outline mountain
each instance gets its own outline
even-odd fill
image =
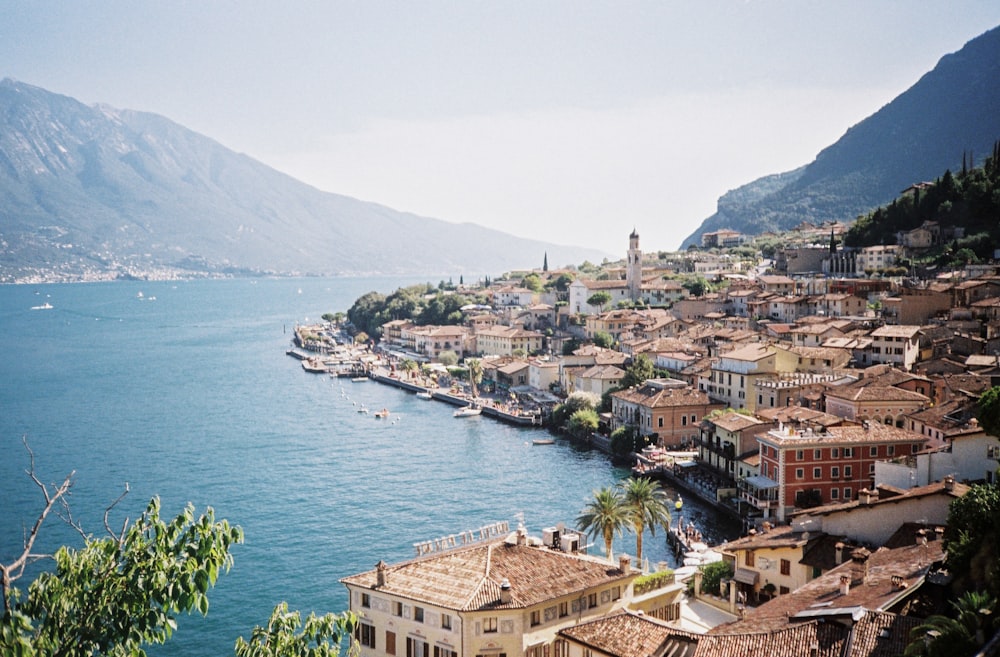
[[[7,79],[0,84],[0,283],[33,280],[73,280],[122,276],[174,276],[220,274],[332,275],[363,274],[484,276],[520,268],[540,267],[546,254],[551,263],[601,262],[607,253],[523,239],[468,223],[457,224],[396,211],[384,206],[318,190],[155,114],[93,106],[36,87]]]
[[[992,145],[1000,136],[1000,26],[972,40],[956,53],[946,55],[919,81],[880,110],[848,130],[837,142],[820,152],[812,163],[791,172],[769,176],[752,182],[720,197],[716,211],[683,244],[699,244],[702,233],[729,228],[748,234],[789,229],[805,221],[816,224],[826,221],[848,222],[893,199],[913,183],[937,179],[946,169],[959,170],[965,156],[971,153],[978,163],[991,152]]]

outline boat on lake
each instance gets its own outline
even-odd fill
[[[552,445],[555,443],[554,439],[535,439],[531,441],[533,445]]]
[[[471,406],[466,406],[454,411],[453,416],[457,418],[471,417],[480,415],[482,413],[482,409],[477,407]]]
[[[374,417],[377,419],[383,419],[388,418],[390,412],[385,408],[382,409],[374,413]]]
[[[431,400],[432,398],[432,394],[428,391],[423,391],[416,393],[416,397],[426,400]]]

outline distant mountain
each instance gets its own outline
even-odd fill
[[[766,176],[727,193],[718,200],[718,209],[683,244],[699,244],[702,233],[728,228],[750,234],[789,229],[803,222],[850,221],[891,200],[913,183],[936,179],[947,169],[960,169],[964,154],[971,153],[979,164],[1000,136],[1000,26],[968,42],[960,51],[943,57],[932,71],[879,111],[848,130],[841,139],[819,153],[814,162],[788,173]]]
[[[468,223],[456,224],[397,211],[383,206],[318,190],[155,114],[85,105],[71,98],[7,79],[0,82],[0,282],[141,276],[202,275],[208,273],[334,275],[370,274],[468,276],[490,276],[517,268],[540,267],[546,254],[553,265],[603,260],[607,253],[523,239]]]

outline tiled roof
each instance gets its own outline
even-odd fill
[[[813,516],[826,515],[866,507],[892,504],[907,500],[920,498],[932,495],[946,495],[953,498],[961,498],[968,490],[969,486],[956,482],[948,483],[939,481],[927,485],[906,489],[897,495],[887,496],[882,496],[868,503],[862,502],[860,498],[847,502],[836,504],[829,504],[805,510],[793,512],[793,516]]]
[[[695,657],[803,657],[813,655],[817,657],[843,657],[845,646],[849,637],[849,630],[837,624],[814,621],[772,629],[768,631],[736,633],[728,630],[724,633],[711,633],[701,639]]]
[[[645,385],[612,393],[613,397],[632,403],[651,408],[660,408],[711,404],[707,393],[688,387],[676,389],[665,389]]]
[[[818,445],[867,444],[905,442],[925,442],[927,438],[915,433],[895,427],[873,422],[866,427],[857,425],[828,427],[825,432],[817,432],[810,435],[805,433],[792,435],[780,434],[773,432],[762,434],[758,437],[782,446],[793,447]]]
[[[827,396],[859,402],[929,402],[930,400],[927,396],[890,385],[882,385],[878,383],[870,383],[862,381],[850,385],[833,388],[827,391]]]
[[[748,427],[764,424],[765,423],[755,417],[733,412],[729,412],[711,420],[712,423],[728,431],[739,431]]]
[[[778,597],[754,609],[749,609],[743,619],[715,629],[718,633],[738,631],[763,631],[781,628],[796,617],[803,619],[837,611],[861,608],[872,610],[885,610],[914,593],[925,576],[944,556],[941,541],[932,541],[924,545],[913,545],[895,549],[881,548],[869,554],[866,560],[851,559],[790,593]],[[849,580],[849,588],[846,594],[841,591],[841,575]]]
[[[913,325],[885,325],[869,333],[873,337],[903,337],[910,338],[920,331],[921,326]]]
[[[494,541],[437,553],[387,567],[385,586],[377,587],[377,570],[372,570],[340,579],[344,584],[381,591],[404,598],[459,611],[470,611],[499,608],[523,608],[566,595],[577,594],[594,587],[619,582],[624,587],[634,575],[625,573],[616,566],[599,559],[568,554],[546,548],[510,544],[504,541]],[[500,603],[500,584],[505,578],[511,583],[512,601],[505,604]]]
[[[628,612],[619,614],[580,624],[562,630],[560,634],[601,653],[615,657],[646,657],[660,653],[660,647],[669,642],[674,649],[669,654],[673,657],[691,657],[694,653],[700,636],[677,630],[658,620]]]

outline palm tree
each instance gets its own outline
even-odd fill
[[[641,564],[642,556],[642,544],[644,531],[648,527],[653,535],[657,526],[662,526],[666,531],[669,527],[671,519],[667,495],[659,483],[650,479],[641,477],[637,478],[629,477],[619,484],[629,520],[636,534],[636,559]]]
[[[629,522],[627,510],[623,503],[623,499],[619,490],[613,487],[607,487],[594,491],[594,497],[587,505],[576,521],[577,527],[580,531],[586,532],[591,538],[602,537],[605,543],[605,551],[610,561],[612,554],[612,543],[616,532],[620,537]]]
[[[400,365],[401,369],[407,374],[407,378],[412,378],[413,372],[419,369],[419,365],[414,360],[410,359],[404,359]]]
[[[996,610],[996,599],[988,592],[968,591],[959,598],[950,602],[955,618],[942,615],[932,615],[911,631],[909,644],[904,653],[907,657],[947,657],[951,655],[972,655],[992,636],[994,628],[993,614]]]
[[[481,361],[478,359],[467,359],[466,362],[472,394],[474,398],[478,397],[478,391],[477,386],[482,381],[483,375],[483,369]]]

